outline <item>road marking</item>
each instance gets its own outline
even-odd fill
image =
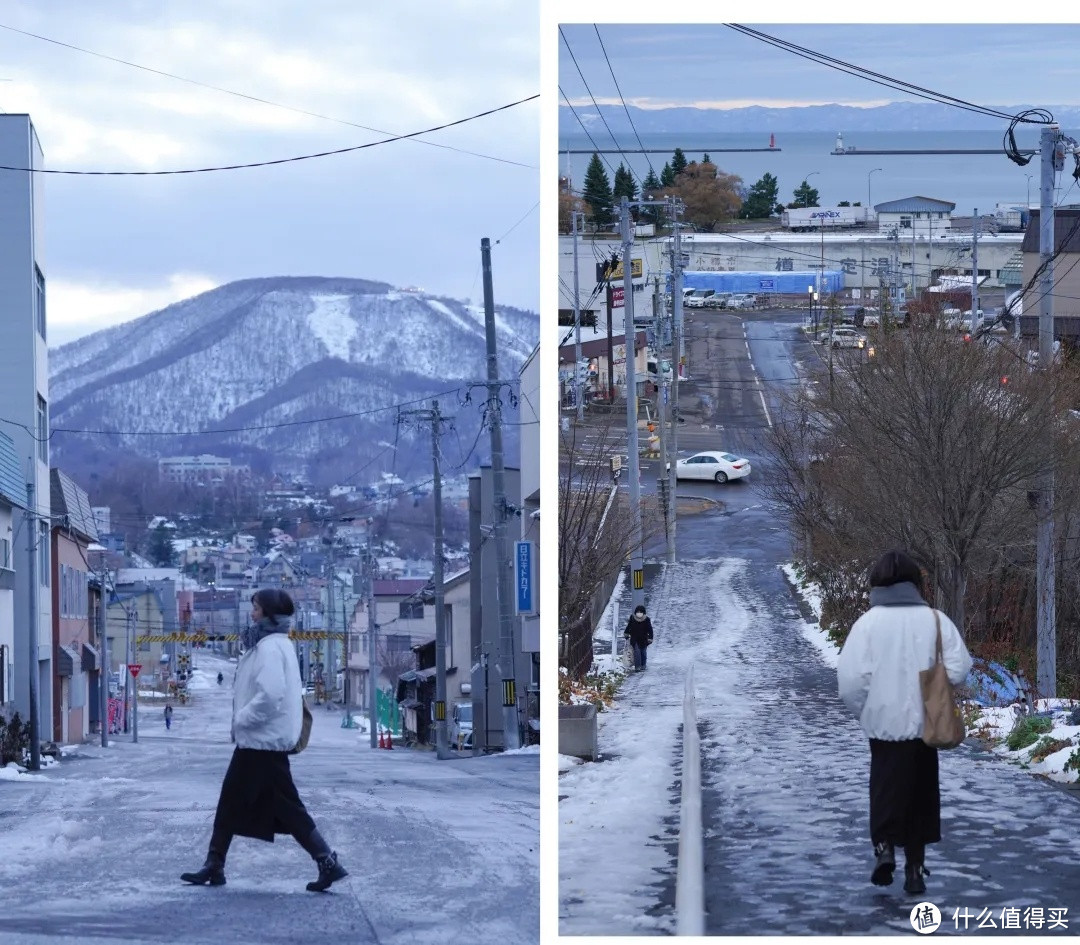
[[[763,391],[759,389],[759,394],[769,427],[773,429],[773,423],[771,419],[764,395]]]

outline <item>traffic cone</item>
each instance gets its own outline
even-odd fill
[[[385,749],[385,739],[382,730],[380,730],[379,732],[378,749]]]
[[[392,737],[392,733],[388,728],[386,739],[386,750],[393,750]]]

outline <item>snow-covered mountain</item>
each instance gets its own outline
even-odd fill
[[[235,282],[50,351],[51,424],[55,428],[126,431],[118,436],[56,433],[53,445],[62,461],[75,470],[90,454],[117,448],[151,456],[212,453],[281,473],[305,473],[317,482],[341,477],[371,457],[375,443],[395,441],[395,411],[386,407],[460,387],[463,399],[467,382],[486,378],[486,346],[483,307],[365,280],[315,277],[276,277]],[[539,325],[536,314],[499,305],[496,320],[500,376],[512,379],[538,339]],[[456,414],[459,437],[444,447],[448,459],[454,461],[458,439],[472,444],[480,421],[479,412],[452,393],[441,398],[443,412]],[[410,440],[425,442],[423,431],[401,429],[396,470],[431,468],[426,448],[415,459],[407,454]],[[235,427],[294,424],[259,430],[235,431]],[[295,422],[349,414],[354,416],[317,423]],[[484,395],[474,390],[473,404]]]

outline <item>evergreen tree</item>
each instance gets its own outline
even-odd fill
[[[673,154],[671,164],[671,168],[675,177],[684,172],[689,164],[681,148],[676,148]]]
[[[625,196],[632,201],[637,198],[638,189],[632,173],[621,162],[616,171],[613,189],[613,195],[616,205],[620,197]]]
[[[598,153],[594,153],[586,171],[584,187],[582,196],[588,206],[587,217],[594,222],[601,225],[607,224],[611,218],[613,202],[613,194],[611,184]]]
[[[794,208],[816,207],[819,206],[819,195],[817,190],[809,186],[805,179],[800,186],[793,191],[794,201],[790,206]]]
[[[702,163],[713,163],[708,153],[705,153],[702,160]]]
[[[752,185],[747,194],[740,212],[740,217],[747,219],[758,219],[767,218],[773,212],[778,200],[779,187],[777,177],[767,172],[757,182]]]
[[[675,181],[675,173],[669,162],[666,162],[661,172],[660,179],[662,186],[666,188],[674,185]]]
[[[173,567],[177,560],[177,553],[172,541],[172,530],[168,528],[162,523],[157,526],[151,534],[148,550],[148,556],[157,567]]]
[[[662,184],[651,165],[642,185],[642,199],[658,199]],[[642,207],[640,215],[642,220],[647,223],[660,224],[662,215],[661,209],[657,207]]]

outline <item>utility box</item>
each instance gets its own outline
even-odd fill
[[[579,705],[559,705],[559,725],[558,744],[560,753],[594,762],[598,757],[597,738],[597,715],[596,706],[589,704]]]

